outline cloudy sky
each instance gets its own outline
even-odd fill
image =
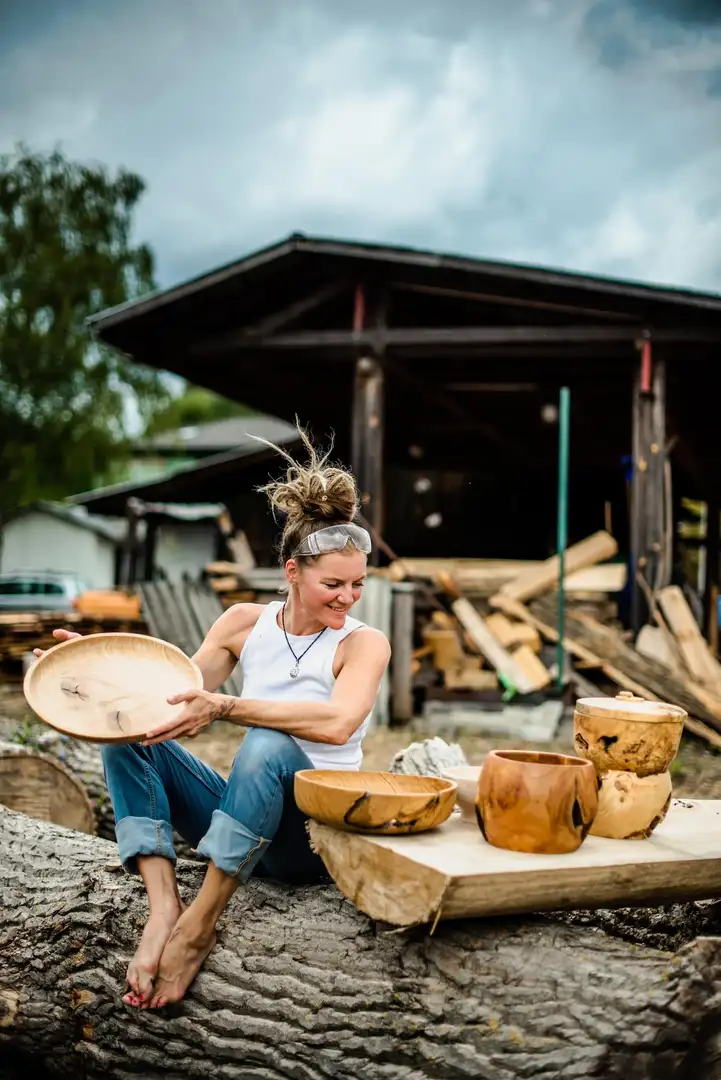
[[[38,150],[60,144],[68,154],[134,169],[148,181],[136,228],[155,248],[159,281],[166,286],[296,231],[422,246],[721,291],[721,0],[0,0],[0,152],[23,140]]]

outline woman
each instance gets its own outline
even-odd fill
[[[142,744],[102,746],[105,775],[114,810],[119,854],[127,871],[142,876],[148,896],[150,916],[126,975],[130,990],[123,999],[128,1005],[156,1008],[181,999],[215,943],[215,925],[237,887],[255,871],[290,883],[322,879],[323,863],[310,849],[303,816],[293,800],[294,772],[314,767],[356,770],[362,765],[361,742],[391,652],[385,635],[348,616],[361,594],[371,545],[369,534],[353,522],[358,507],[355,479],[344,469],[330,466],[303,435],[310,462],[304,468],[282,451],[290,465],[285,479],[265,487],[272,507],[287,514],[280,549],[289,589],[284,602],[233,605],[218,618],[194,658],[203,675],[203,690],[191,689],[168,700],[186,707],[170,723],[150,733]],[[221,718],[250,729],[236,754],[227,782],[175,740],[195,736],[214,720]],[[210,863],[200,892],[186,910],[180,901],[174,870],[173,828]],[[241,698],[216,693],[239,661],[244,672]],[[54,635],[61,640],[79,636],[59,629]]]

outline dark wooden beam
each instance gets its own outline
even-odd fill
[[[508,439],[495,427],[481,420],[454,396],[436,385],[422,379],[407,370],[401,362],[392,361],[387,356],[384,360],[384,365],[389,375],[406,386],[413,396],[422,401],[432,409],[434,416],[439,410],[451,419],[453,423],[452,431],[458,432],[464,430],[473,435],[481,435],[516,460],[527,461],[521,451],[517,440]]]
[[[528,309],[547,310],[607,319],[636,321],[635,316],[619,312],[571,304],[540,300],[533,300],[521,297],[419,284],[401,281],[391,283],[389,288],[404,292],[410,292],[418,294],[436,296],[447,299],[496,304],[500,306],[512,306]]]
[[[719,619],[718,606],[721,563],[721,548],[719,531],[721,519],[721,501],[718,480],[709,488],[707,498],[706,575],[704,598],[705,631],[714,655],[718,655],[719,639]]]
[[[238,331],[234,331],[205,341],[201,346],[194,346],[188,350],[191,355],[196,355],[201,352],[225,351],[240,344],[255,344],[260,339],[274,334],[279,330],[338,296],[349,289],[349,282],[336,280],[318,289]]]
[[[371,328],[360,330],[307,330],[274,335],[250,341],[242,335],[228,335],[225,348],[304,349],[367,349],[378,351],[391,347],[423,347],[477,345],[494,346],[512,344],[564,345],[617,342],[631,344],[649,334],[654,342],[712,341],[721,344],[721,328],[666,328],[650,331],[638,326],[523,326],[463,326],[447,327]],[[197,351],[205,350],[201,344]]]
[[[648,619],[648,607],[645,592],[637,579],[640,574],[652,591],[670,583],[671,567],[667,565],[665,494],[666,460],[666,370],[663,358],[652,352],[649,342],[640,352],[640,358],[633,389],[632,438],[633,469],[631,491],[631,624],[636,633]]]
[[[381,360],[383,354],[382,349],[362,353],[356,360],[351,423],[351,463],[359,487],[363,514],[375,532],[382,535],[385,529],[383,495],[384,463],[384,424],[385,416],[384,373]],[[359,333],[367,323],[376,331],[383,331],[387,318],[387,293],[368,296],[364,285],[359,284],[356,288],[353,320],[355,331]],[[378,566],[379,550],[374,545],[371,562]]]

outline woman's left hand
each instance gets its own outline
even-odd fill
[[[224,695],[197,689],[191,689],[168,698],[168,704],[187,704],[180,714],[160,727],[156,728],[148,733],[141,745],[146,746],[175,739],[196,737],[202,730],[214,721],[228,716],[234,704],[234,698]]]

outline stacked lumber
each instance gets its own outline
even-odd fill
[[[453,693],[464,699],[499,701],[506,694],[531,695],[547,690],[554,677],[541,656],[545,636],[526,621],[503,609],[500,602],[521,604],[556,587],[560,568],[557,555],[542,562],[516,562],[497,560],[398,559],[384,572],[394,580],[413,578],[422,583],[424,591],[450,605],[451,613],[432,607],[424,612],[422,602],[418,604],[421,646],[415,653],[415,670],[430,697],[437,697],[436,688],[442,688],[445,701]],[[570,582],[569,607],[595,616],[603,623],[615,620],[618,611],[610,595],[625,586],[626,566],[605,562],[617,555],[617,543],[607,532],[599,532],[566,550],[567,586]]]
[[[133,617],[118,615],[83,614],[79,612],[0,613],[0,666],[8,677],[21,676],[23,656],[36,648],[46,649],[58,642],[52,637],[52,630],[58,627],[74,630],[82,634],[88,634],[118,631],[146,633],[147,629],[139,613],[139,602],[132,605]]]
[[[711,654],[680,589],[671,586],[650,597],[650,607],[658,625],[643,628],[634,645],[615,627],[604,625],[588,613],[571,610],[566,613],[564,648],[584,669],[595,669],[618,687],[648,700],[660,700],[681,706],[689,714],[686,724],[687,730],[717,749],[721,749],[721,667]],[[492,600],[493,604],[510,618],[520,621],[539,632],[547,642],[558,642],[558,600],[555,592],[532,598],[528,605],[500,591]]]

